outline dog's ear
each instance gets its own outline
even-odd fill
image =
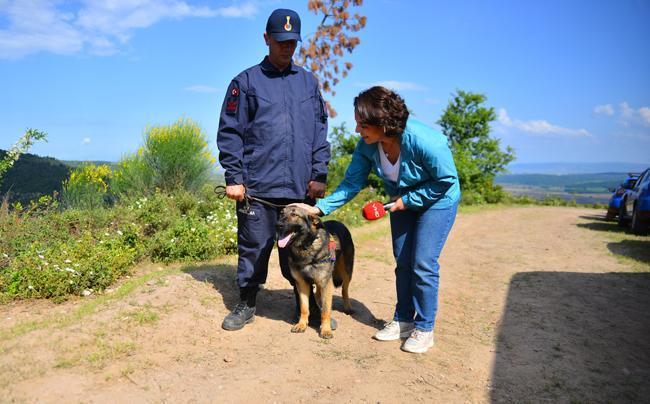
[[[323,225],[321,220],[319,216],[310,214],[309,217],[311,224],[314,229],[323,228]]]

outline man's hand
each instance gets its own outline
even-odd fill
[[[304,203],[294,203],[287,205],[290,206],[297,207],[306,210],[309,214],[319,216],[323,215],[322,214],[321,210],[317,207],[308,205]]]
[[[321,182],[314,181],[310,181],[308,184],[308,189],[307,196],[312,199],[321,198],[323,198],[325,193],[326,188],[326,184]]]
[[[406,210],[406,208],[401,197],[395,200],[395,204],[389,209],[390,212],[394,212]]]
[[[237,201],[241,201],[244,199],[245,189],[244,185],[238,184],[236,185],[230,185],[226,186],[226,196],[230,199],[236,200]]]

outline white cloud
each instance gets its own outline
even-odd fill
[[[642,107],[635,109],[626,102],[622,102],[619,104],[620,110],[620,115],[619,119],[621,124],[626,127],[643,125],[646,126],[650,126],[650,107]]]
[[[199,93],[215,93],[219,91],[219,89],[211,86],[203,85],[193,85],[185,88],[186,91],[194,92]]]
[[[195,17],[205,18],[218,16],[228,18],[249,18],[255,15],[258,10],[254,2],[248,2],[229,7],[213,8],[202,6],[193,6],[182,0],[83,0],[73,3],[60,0],[0,0],[0,18],[7,21],[6,28],[0,30],[0,57],[5,59],[18,58],[41,51],[59,54],[70,54],[77,53],[85,49],[94,54],[106,55],[117,52],[120,46],[129,41],[135,30],[146,28],[162,20]],[[71,10],[71,4],[79,5],[75,10]]]
[[[542,135],[554,135],[580,137],[589,136],[591,135],[586,129],[572,129],[554,125],[545,120],[537,120],[523,121],[510,118],[505,109],[501,108],[498,114],[498,122],[505,127],[517,129],[527,133]]]
[[[595,107],[594,109],[594,113],[597,114],[601,114],[610,116],[614,115],[614,109],[611,104],[607,104],[605,105],[600,105]]]
[[[87,145],[91,143],[91,139],[89,137],[85,137],[82,141],[82,145]]]
[[[639,114],[640,114],[645,123],[645,124],[650,125],[650,108],[648,107],[641,107],[639,110]]]
[[[256,14],[258,10],[256,5],[252,3],[246,3],[239,6],[224,7],[217,10],[217,14],[224,17],[237,18],[251,18]]]

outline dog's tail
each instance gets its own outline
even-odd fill
[[[343,261],[343,269],[347,274],[347,276],[351,279],[353,271],[355,250],[351,234],[345,225],[337,221],[326,221],[324,224],[326,229],[329,233],[337,236],[340,242],[340,247],[341,251],[338,259]],[[340,273],[336,269],[333,273],[333,282],[335,287],[339,287],[344,283]]]

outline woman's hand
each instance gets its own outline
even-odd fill
[[[287,205],[290,206],[297,207],[306,210],[309,214],[318,216],[322,216],[322,212],[319,208],[315,206],[311,206],[304,203],[294,203]]]
[[[394,212],[406,210],[406,208],[401,197],[395,200],[395,204],[389,209],[390,212]]]

